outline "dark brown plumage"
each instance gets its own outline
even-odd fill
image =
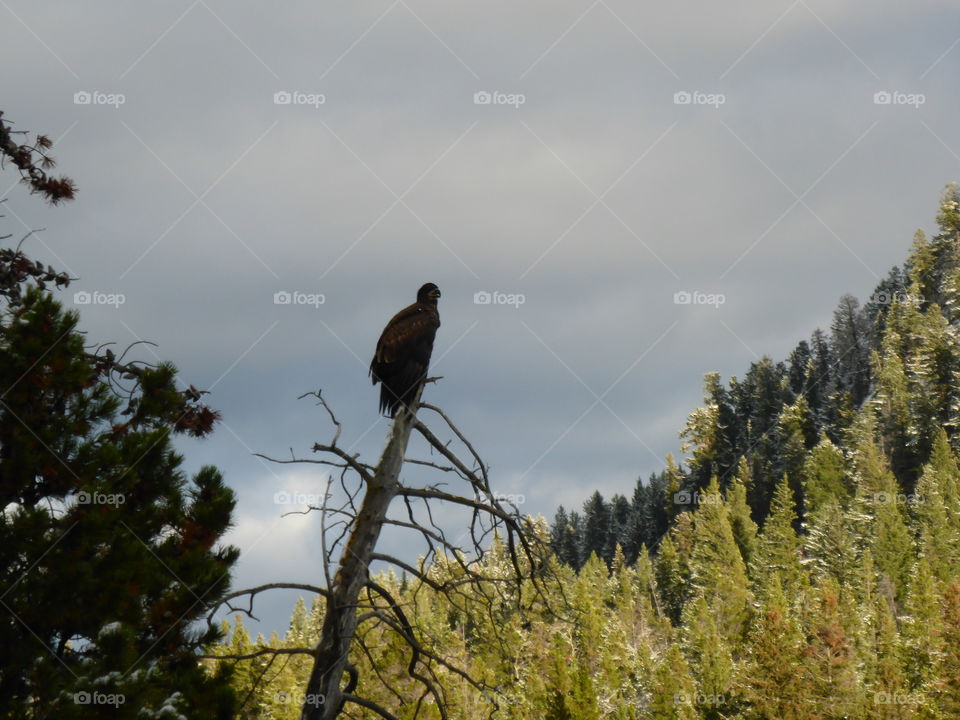
[[[380,411],[393,418],[400,408],[409,405],[427,374],[435,336],[440,324],[437,302],[442,293],[434,283],[427,283],[418,290],[416,302],[400,311],[388,322],[379,339],[369,372],[373,384],[381,382]]]

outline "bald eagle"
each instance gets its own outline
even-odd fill
[[[420,385],[426,377],[436,332],[440,325],[437,300],[441,295],[439,288],[433,283],[426,283],[418,290],[416,302],[400,311],[388,322],[379,339],[369,372],[373,384],[381,383],[379,409],[392,419],[401,407],[407,407],[414,397]]]

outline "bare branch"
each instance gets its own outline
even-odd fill
[[[370,662],[363,670],[399,704],[413,702],[412,718],[428,700],[431,712],[447,719],[447,682],[453,676],[485,697],[495,713],[497,690],[446,658],[439,649],[443,642],[408,609],[417,607],[419,594],[428,592],[461,615],[495,628],[508,607],[523,614],[536,602],[543,612],[552,612],[544,580],[549,552],[529,520],[492,491],[487,467],[474,446],[439,407],[419,403],[420,392],[409,406],[422,408],[441,418],[452,438],[444,442],[406,407],[394,418],[387,445],[375,467],[338,445],[343,427],[319,390],[300,397],[314,396],[335,428],[330,442],[313,444],[312,450],[322,457],[278,459],[257,452],[258,457],[281,464],[306,463],[340,467],[338,486],[327,484],[322,503],[302,512],[319,512],[324,588],[287,583],[268,584],[231,594],[222,603],[235,610],[231,601],[246,596],[239,610],[253,617],[253,602],[257,593],[274,588],[300,588],[323,595],[326,603],[319,643],[310,653],[314,661],[305,696],[324,696],[323,706],[303,704],[301,720],[334,720],[350,703],[392,719],[391,711],[356,693],[360,671],[348,661],[353,652]],[[401,639],[410,654],[405,674],[422,692],[411,698],[410,688],[378,668],[379,640],[385,630]],[[384,524],[417,533],[425,544],[425,552],[416,563],[376,548]],[[442,482],[414,488],[399,482],[399,474],[404,463],[431,472],[453,473],[466,481],[463,492]],[[370,576],[369,565],[379,560],[403,571],[414,580],[402,598]],[[410,433],[415,429],[442,461],[405,457]],[[459,507],[470,513],[465,532],[454,539],[443,526],[449,521],[448,509]],[[489,560],[495,536],[507,565]],[[387,514],[398,498],[406,517],[392,517]],[[488,638],[507,650],[503,637]]]

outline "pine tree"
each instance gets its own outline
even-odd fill
[[[749,637],[747,660],[741,673],[742,692],[751,709],[748,717],[764,720],[806,720],[810,718],[809,689],[803,635],[790,611],[777,575],[772,573],[762,593],[764,600]]]
[[[579,548],[580,542],[575,529],[562,504],[557,510],[551,530],[551,547],[559,561],[574,568],[578,568],[580,564],[579,559]]]
[[[798,510],[798,518],[805,514],[805,500],[803,482],[803,470],[809,449],[813,446],[816,439],[814,420],[806,399],[801,394],[794,404],[785,407],[781,413],[778,423],[778,433],[780,441],[780,458],[779,465],[781,476],[785,475],[789,480]]]
[[[896,719],[904,717],[904,708],[900,706],[907,704],[908,696],[899,656],[896,620],[888,598],[878,593],[869,609],[869,631],[870,635],[866,655],[867,665],[865,669],[866,681],[870,687],[872,704],[869,708],[870,717]]]
[[[123,399],[114,390],[118,365],[114,355],[88,355],[76,312],[65,312],[49,292],[34,287],[19,295],[16,308],[0,305],[0,385],[6,388],[0,413],[0,492],[5,512],[0,520],[0,565],[3,569],[4,605],[18,621],[0,625],[0,641],[6,660],[0,667],[0,714],[18,717],[77,717],[90,709],[72,700],[90,693],[125,696],[114,717],[119,720],[166,706],[182,710],[189,706],[194,717],[229,717],[233,701],[225,671],[210,674],[196,662],[196,654],[219,637],[218,627],[199,628],[192,623],[203,618],[228,589],[230,569],[239,552],[216,544],[229,526],[235,497],[215,468],[206,466],[188,479],[171,441],[175,433],[207,434],[217,416],[176,389],[176,370],[168,363],[126,371],[136,388]]]
[[[585,559],[595,552],[598,557],[604,558],[608,545],[608,539],[610,531],[610,509],[599,492],[595,491],[585,503],[583,509],[583,529],[581,553],[581,557]]]
[[[609,504],[609,526],[606,545],[603,552],[603,557],[609,566],[612,562],[617,547],[626,544],[629,530],[631,511],[630,502],[622,494],[614,494]]]
[[[839,502],[831,497],[808,518],[804,540],[804,552],[810,567],[812,578],[821,583],[831,577],[841,588],[852,582],[856,573],[858,552],[856,542]]]
[[[731,687],[734,666],[729,647],[720,636],[710,608],[705,598],[701,596],[692,602],[684,627],[686,637],[685,644],[693,672],[698,681],[697,703],[702,717],[709,719],[727,717],[727,707],[732,704]]]
[[[734,421],[733,412],[728,394],[720,380],[719,373],[711,372],[704,377],[704,405],[691,413],[681,434],[684,439],[682,450],[692,452],[688,465],[690,469],[690,490],[700,490],[704,489],[712,476],[729,477],[734,466],[735,458],[732,440],[729,433]]]
[[[689,570],[686,562],[677,550],[672,538],[668,535],[663,540],[656,558],[655,567],[655,577],[660,603],[664,611],[674,624],[679,623],[682,610],[687,598]]]
[[[801,545],[793,526],[796,519],[793,492],[785,475],[775,490],[769,517],[758,540],[751,572],[754,583],[758,590],[768,584],[768,577],[776,572],[788,597],[801,599],[805,591],[805,574],[801,567]]]
[[[74,311],[66,313],[54,295],[72,282],[69,275],[27,257],[19,246],[0,248],[0,559],[4,621],[0,623],[0,716],[25,718],[109,716],[118,720],[185,713],[199,719],[232,717],[235,705],[228,669],[199,664],[197,656],[219,639],[221,628],[201,623],[226,593],[237,549],[216,545],[230,524],[235,498],[216,469],[208,465],[188,479],[170,438],[177,433],[201,437],[210,433],[219,415],[198,401],[203,394],[192,386],[178,391],[175,368],[167,362],[153,366],[127,362],[108,349],[94,353]],[[0,161],[15,168],[29,189],[53,205],[75,198],[76,186],[70,178],[49,176],[51,140],[40,134],[31,143],[0,114]]]
[[[909,281],[920,297],[929,299],[933,301],[938,291],[939,285],[934,268],[935,258],[932,249],[923,230],[918,229],[914,235],[913,242],[907,263]]]
[[[750,598],[745,567],[731,529],[727,510],[719,491],[719,486],[715,477],[710,483],[694,515],[693,534],[693,547],[689,562],[691,592],[693,597],[704,597],[710,606],[722,638],[727,643],[738,643],[746,631],[749,614]]]
[[[940,642],[938,643],[940,652],[937,664],[938,678],[936,689],[937,705],[946,717],[960,717],[960,583],[955,583],[946,588],[943,598]]]
[[[838,395],[848,393],[853,407],[859,407],[866,397],[870,386],[871,376],[869,360],[872,341],[872,331],[866,316],[857,299],[850,295],[843,295],[834,314],[831,329],[831,339],[836,365],[834,393]]]
[[[941,430],[936,439],[930,463],[926,464],[916,487],[915,501],[911,506],[920,556],[926,559],[936,578],[947,584],[957,573],[960,563],[960,533],[954,520],[956,514],[953,498],[956,478],[960,475],[945,432]]]
[[[663,509],[668,521],[672,521],[684,508],[677,502],[677,498],[685,484],[685,479],[682,471],[675,461],[672,454],[668,454],[666,458],[666,468],[664,472],[665,480],[665,489],[663,497]]]
[[[854,527],[856,534],[863,538],[873,554],[877,568],[888,580],[895,590],[897,599],[901,601],[906,587],[907,575],[912,562],[913,542],[906,524],[903,511],[905,497],[891,471],[887,459],[873,440],[876,424],[872,411],[866,410],[859,419],[853,433],[855,442],[854,456],[856,495],[853,503]]]
[[[824,434],[817,445],[812,448],[805,461],[801,472],[805,501],[805,514],[814,513],[830,499],[835,499],[842,507],[846,507],[853,495],[853,484],[847,472],[845,459],[841,450]]]
[[[756,546],[758,529],[751,516],[750,508],[747,502],[747,487],[750,481],[749,466],[745,458],[741,458],[737,474],[727,490],[726,501],[731,528],[734,537],[745,565],[750,566]]]
[[[937,630],[940,620],[940,609],[935,580],[926,561],[921,558],[913,567],[910,577],[910,585],[904,604],[904,614],[902,618],[902,628],[899,639],[901,656],[901,662],[910,690],[921,693],[927,693],[935,680],[935,666],[938,661],[937,644]]]
[[[679,648],[675,645],[671,644],[655,669],[651,700],[650,717],[654,720],[697,720],[698,714],[695,707],[696,689],[687,664]]]
[[[856,671],[856,658],[849,630],[844,624],[844,615],[841,605],[839,588],[831,581],[819,588],[818,608],[812,618],[811,641],[806,651],[808,675],[806,689],[810,694],[810,716],[835,719],[861,717],[859,709],[863,704],[863,693],[858,683]]]

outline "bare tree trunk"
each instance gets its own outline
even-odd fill
[[[349,666],[348,657],[357,624],[357,608],[360,592],[368,581],[368,568],[390,505],[399,490],[399,477],[415,417],[415,410],[401,409],[393,421],[391,436],[365,492],[354,530],[342,555],[326,604],[326,611],[314,663],[306,689],[301,720],[335,720],[342,710],[344,691],[341,685],[345,671],[352,675],[345,692],[352,692],[356,675]],[[409,407],[418,408],[422,384]]]

